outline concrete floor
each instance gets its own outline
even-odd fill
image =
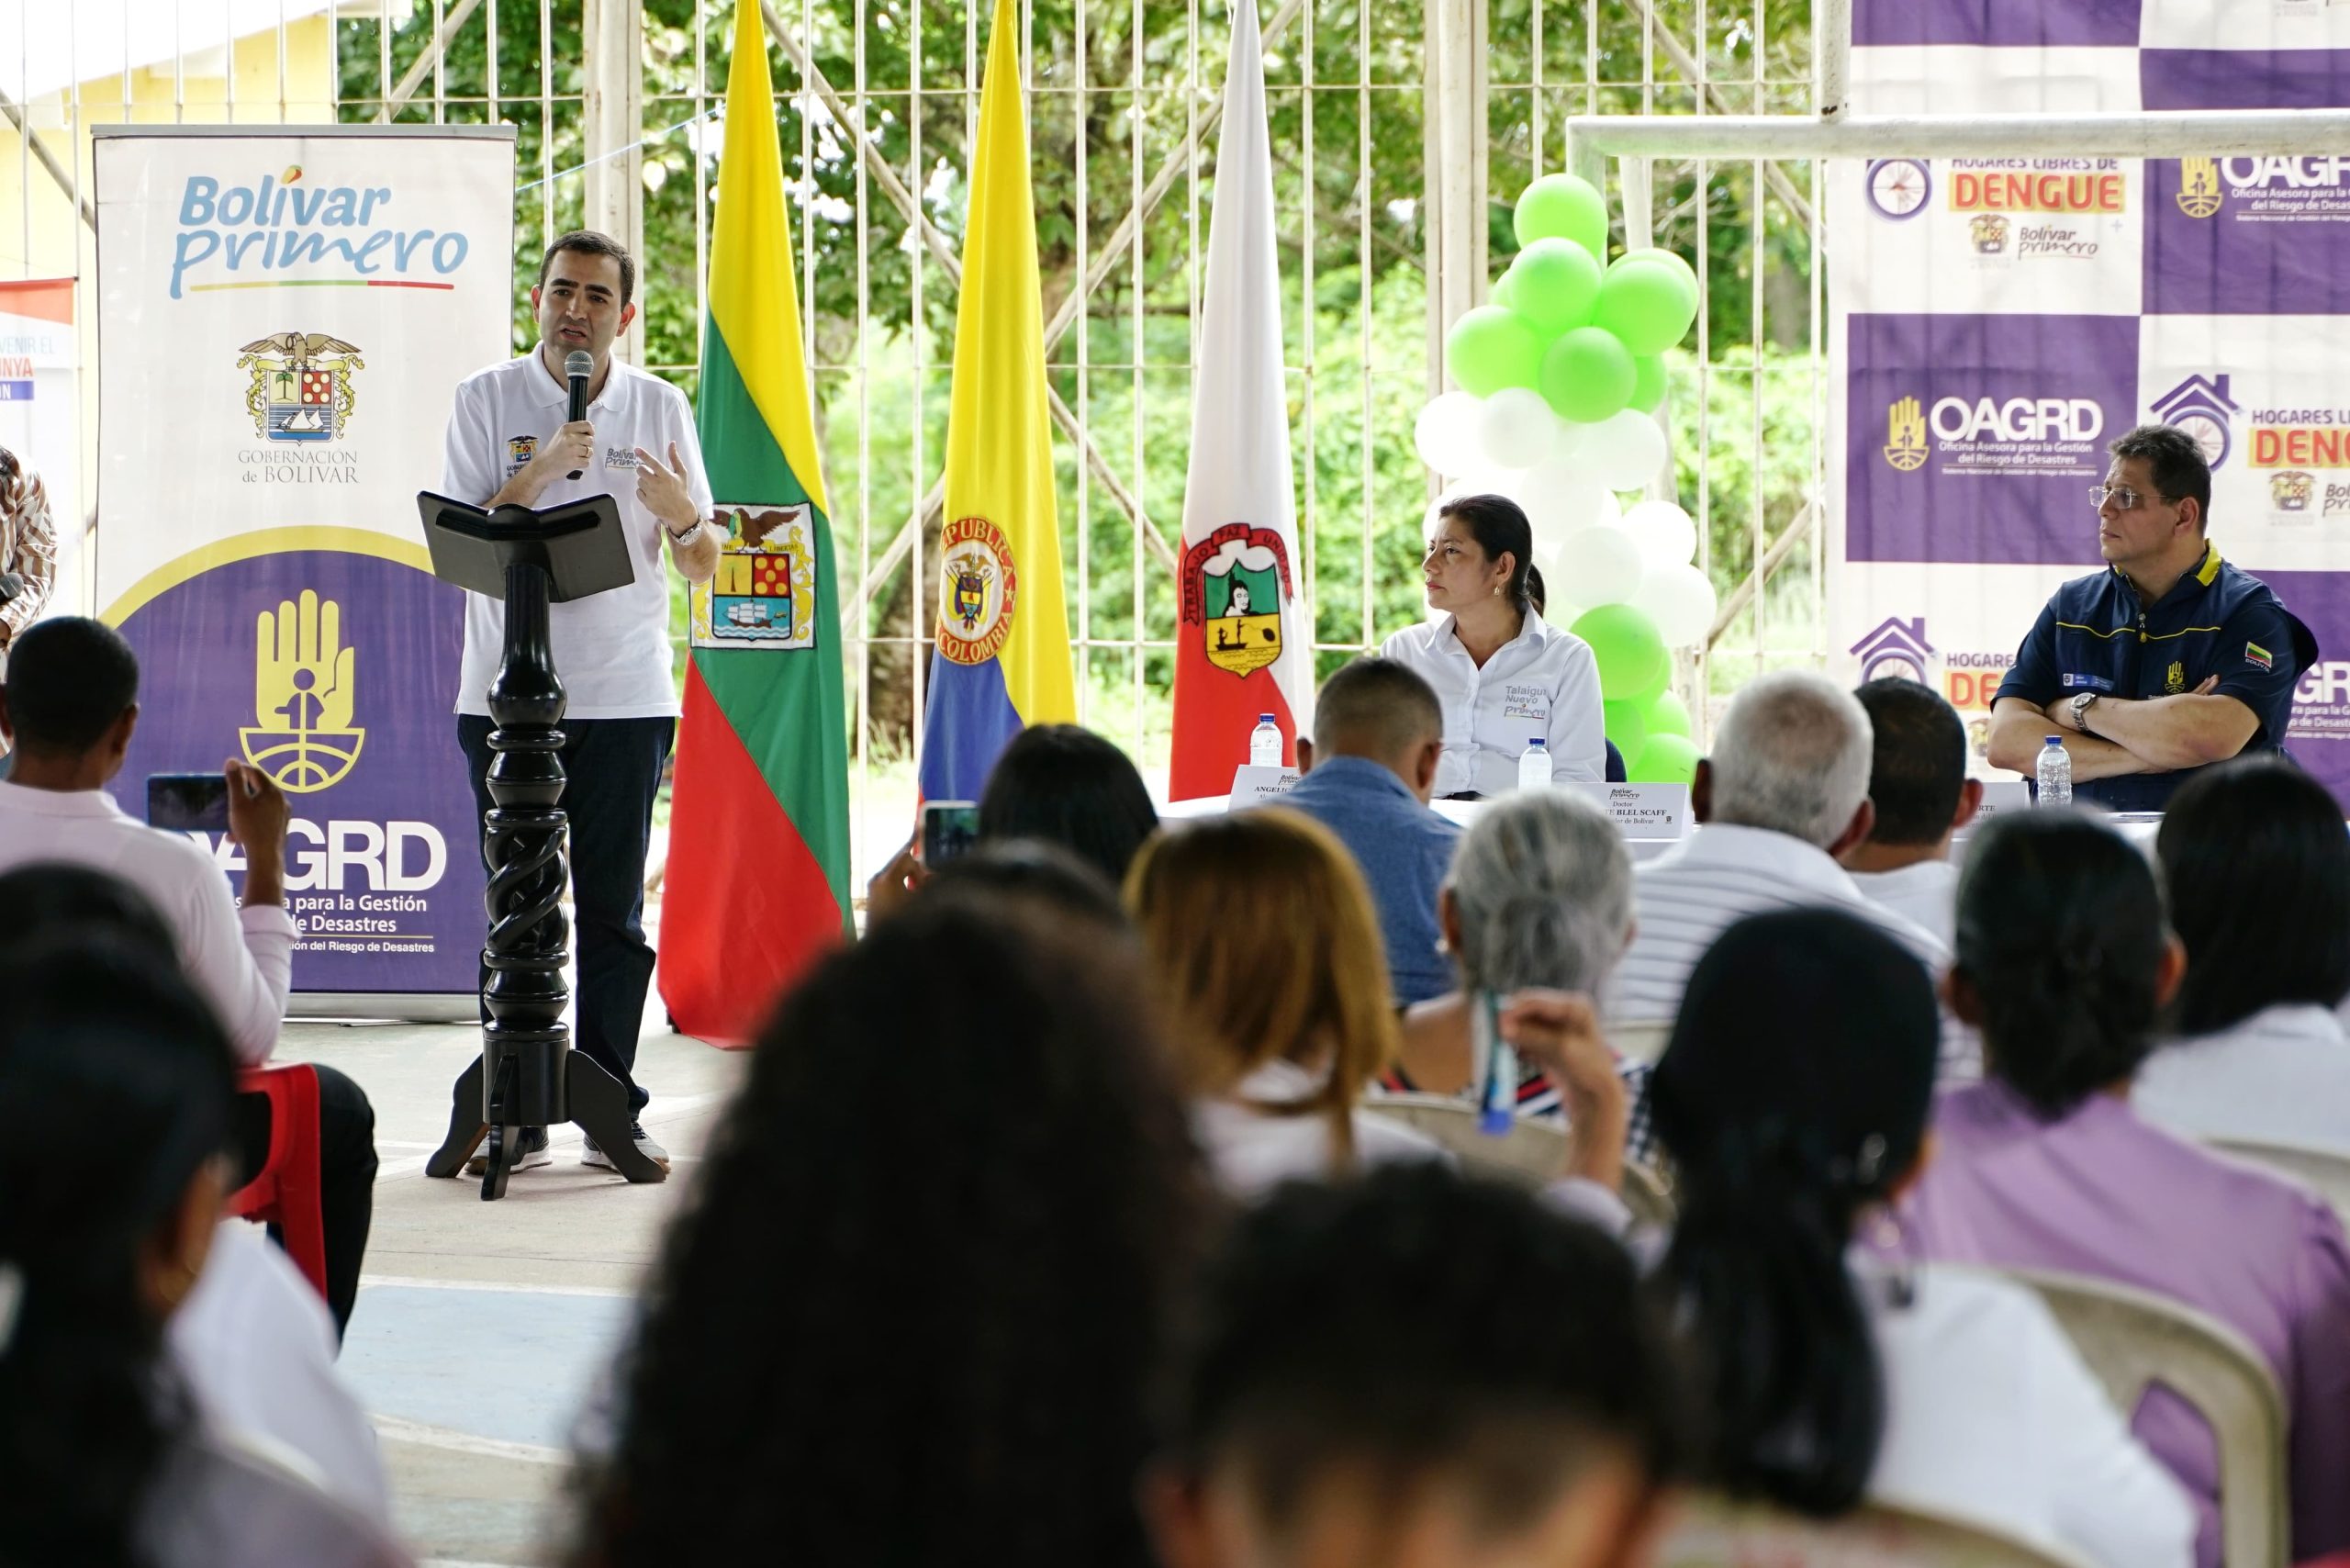
[[[710,1128],[748,1060],[666,1031],[655,1002],[635,1070],[653,1098],[643,1122],[676,1159],[670,1182],[642,1188],[579,1163],[577,1129],[555,1129],[554,1165],[517,1174],[499,1203],[481,1203],[478,1180],[431,1181],[421,1166],[446,1129],[452,1083],[479,1051],[479,1031],[470,1025],[288,1024],[276,1058],[326,1062],[358,1081],[375,1103],[381,1170],[364,1283],[340,1366],[375,1421],[395,1495],[396,1520],[419,1557],[434,1565],[555,1563],[565,1534],[560,1505],[571,1438],[632,1318],[633,1289],[692,1180]]]

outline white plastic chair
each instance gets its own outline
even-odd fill
[[[2084,1559],[2059,1548],[2030,1542],[1976,1524],[1908,1508],[1869,1504],[1842,1518],[1825,1521],[1703,1495],[1691,1499],[1655,1559],[1656,1568],[2082,1568]]]
[[[1365,1111],[1413,1126],[1441,1145],[1470,1170],[1524,1186],[1539,1186],[1559,1176],[1567,1153],[1571,1135],[1560,1126],[1516,1117],[1508,1132],[1492,1136],[1482,1131],[1476,1108],[1460,1098],[1421,1092],[1373,1095],[1363,1102]],[[1670,1192],[1656,1174],[1639,1165],[1626,1165],[1622,1195],[1636,1222],[1645,1226],[1670,1226],[1673,1212]]]
[[[2159,1383],[2188,1402],[2212,1430],[2219,1449],[2221,1559],[2228,1568],[2283,1568],[2288,1560],[2289,1516],[2284,1404],[2274,1375],[2260,1353],[2234,1328],[2183,1303],[2106,1280],[2044,1270],[1999,1271],[2040,1294],[2087,1365],[2123,1413],[2133,1412],[2149,1386]]]
[[[2346,1223],[2350,1225],[2350,1158],[2329,1149],[2290,1143],[2230,1139],[2211,1139],[2208,1147],[2292,1178],[2315,1191]]]

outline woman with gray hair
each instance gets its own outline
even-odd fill
[[[1482,999],[1541,989],[1596,999],[1634,930],[1631,864],[1616,827],[1597,806],[1565,791],[1531,790],[1509,796],[1485,810],[1465,832],[1438,897],[1438,924],[1460,977],[1455,990],[1411,1006],[1404,1014],[1399,1064],[1388,1087],[1449,1094],[1470,1090],[1475,1070],[1474,1015]],[[1561,1083],[1561,1076],[1587,1077],[1521,1041],[1525,1063],[1517,1093],[1517,1114],[1591,1122],[1592,1111],[1563,1103],[1594,1092],[1614,1100],[1622,1086]]]

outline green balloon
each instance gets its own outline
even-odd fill
[[[1494,283],[1489,291],[1489,304],[1505,308],[1516,309],[1515,289],[1512,272],[1506,270],[1502,276]]]
[[[1645,703],[1662,690],[1670,673],[1671,661],[1660,633],[1650,616],[1628,604],[1603,605],[1584,613],[1572,623],[1572,632],[1592,648],[1600,676],[1603,697],[1609,701]]]
[[[1645,260],[1621,263],[1606,275],[1593,323],[1616,334],[1634,355],[1657,354],[1679,342],[1695,319],[1696,292],[1685,278],[1660,262]]]
[[[1580,245],[1564,239],[1540,239],[1520,252],[1503,279],[1510,292],[1506,303],[1528,318],[1539,330],[1552,335],[1586,324],[1597,299],[1604,274],[1597,260]]]
[[[1610,230],[1605,200],[1598,189],[1579,176],[1562,173],[1544,176],[1531,183],[1519,196],[1515,211],[1514,231],[1521,247],[1530,246],[1539,240],[1554,238],[1572,241],[1597,259],[1605,258]]]
[[[1691,783],[1702,754],[1693,741],[1684,735],[1652,734],[1637,759],[1627,766],[1628,782]]]
[[[1604,716],[1604,733],[1607,740],[1614,743],[1622,756],[1628,759],[1639,756],[1650,738],[1650,732],[1646,716],[1646,705],[1635,702],[1605,701],[1603,705]]]
[[[1698,290],[1699,279],[1692,264],[1676,252],[1660,247],[1648,247],[1628,252],[1610,264],[1610,271],[1630,263],[1656,262],[1667,265],[1682,276],[1694,293]]]
[[[1686,706],[1676,693],[1667,689],[1651,700],[1645,711],[1646,729],[1651,736],[1671,734],[1687,738],[1692,734],[1691,718]]]
[[[1624,409],[1636,386],[1635,363],[1615,336],[1595,327],[1580,327],[1563,333],[1547,351],[1540,369],[1539,390],[1555,413],[1570,421],[1591,423],[1605,420]]]
[[[1545,341],[1525,318],[1507,308],[1487,306],[1468,310],[1454,321],[1446,337],[1446,364],[1456,383],[1474,397],[1484,398],[1507,387],[1534,388],[1538,386]]]
[[[1654,413],[1662,404],[1666,391],[1666,375],[1661,355],[1632,355],[1635,376],[1633,387],[1626,405],[1640,413]]]

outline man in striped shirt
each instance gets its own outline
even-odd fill
[[[1701,829],[1668,853],[1635,868],[1637,935],[1616,973],[1606,1014],[1613,1024],[1669,1023],[1677,1011],[1691,969],[1722,931],[1745,915],[1797,906],[1842,908],[1888,932],[1940,978],[1951,960],[1945,943],[1923,927],[1867,900],[1835,857],[1868,837],[1874,819],[1869,796],[1874,739],[1868,715],[1852,694],[1818,674],[1791,670],[1762,676],[1739,692],[1694,777],[1691,805]]]

